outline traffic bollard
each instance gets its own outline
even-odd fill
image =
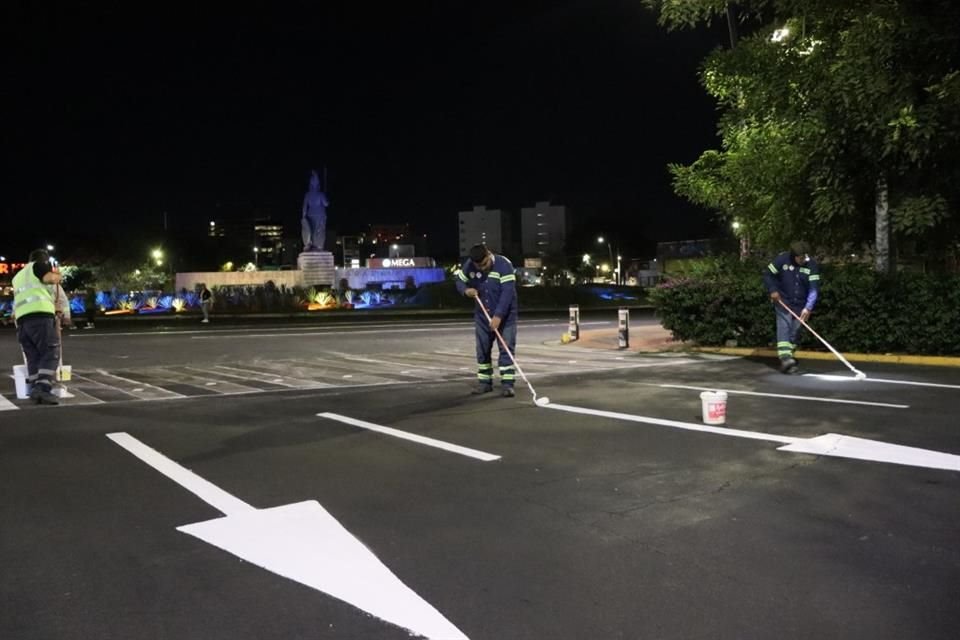
[[[629,347],[629,310],[625,308],[619,308],[618,337],[618,345],[621,349]]]
[[[580,324],[579,307],[578,305],[570,305],[569,310],[569,320],[568,331],[571,341],[576,341],[579,337],[579,328]]]

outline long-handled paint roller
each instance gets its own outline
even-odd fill
[[[498,329],[494,328],[494,331],[500,343],[501,347],[505,350],[513,364],[524,381],[527,385],[533,397],[534,403],[538,406],[544,406],[550,403],[549,397],[544,397],[538,398],[534,388],[522,370]],[[493,321],[486,308],[477,295],[476,300],[488,322]]]
[[[782,300],[778,300],[779,304],[782,306],[808,330],[812,334],[817,338],[836,356],[855,374],[855,380],[866,380],[866,374],[852,366],[846,359],[823,338],[815,331],[787,305]]]

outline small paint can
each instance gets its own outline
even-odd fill
[[[725,423],[727,404],[727,393],[723,391],[704,391],[700,395],[702,406],[702,419],[705,424],[716,425]]]

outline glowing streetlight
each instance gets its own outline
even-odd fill
[[[46,247],[47,251],[50,252],[54,251],[54,246],[51,244],[47,244]]]
[[[590,254],[584,254],[582,258],[582,260],[583,264],[588,265],[591,263],[591,258]]]
[[[606,244],[608,251],[610,263],[614,263],[613,251],[610,242],[605,240],[603,236],[599,236],[597,239],[597,244]],[[616,284],[619,284],[619,263],[616,273]]]

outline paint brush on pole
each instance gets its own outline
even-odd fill
[[[538,406],[544,406],[550,403],[549,397],[544,397],[538,398],[535,390],[517,362],[514,356],[498,329],[494,328],[494,332],[499,341],[501,348],[505,350],[521,377],[527,385],[533,397],[534,403]],[[477,295],[475,299],[489,324],[492,319],[485,306]]]
[[[866,374],[854,367],[835,349],[786,304],[782,300],[778,300],[779,304],[782,306],[812,334],[818,339],[842,362],[855,374],[855,379],[860,380],[866,379]]]

